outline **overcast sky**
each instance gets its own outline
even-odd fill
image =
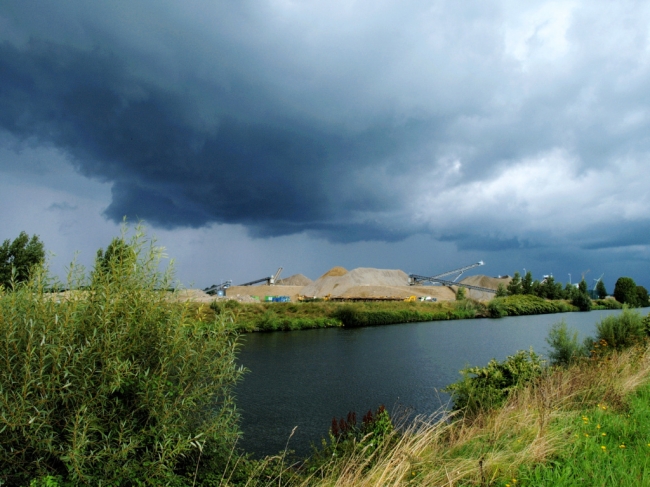
[[[333,266],[395,268],[425,275],[483,260],[487,265],[476,272],[496,276],[530,269],[536,278],[551,272],[559,281],[578,280],[585,271],[590,285],[602,273],[609,291],[623,274],[650,288],[650,3],[630,1],[504,1],[342,0],[170,1],[5,0],[0,3],[0,240],[16,237],[21,230],[38,234],[54,255],[51,268],[60,275],[78,250],[78,261],[90,266],[95,252],[118,234],[121,220],[143,220],[174,260],[182,284],[203,287],[221,280],[243,281],[267,276],[283,265],[285,276],[300,272],[314,279]]]

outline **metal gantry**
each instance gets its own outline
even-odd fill
[[[458,286],[483,292],[496,293],[493,289],[456,282],[462,274],[467,270],[484,265],[484,261],[479,261],[479,262],[433,276],[425,276],[413,274],[409,275],[409,285],[415,285],[427,282],[434,284],[440,284],[448,286]],[[458,273],[454,280],[445,280],[440,278]]]

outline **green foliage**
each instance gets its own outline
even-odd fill
[[[508,285],[507,290],[509,295],[518,295],[523,293],[521,279],[519,272],[516,271],[514,274],[512,279]]]
[[[614,299],[609,298],[607,299],[598,299],[593,302],[592,309],[599,309],[603,310],[608,309],[621,309],[625,306]]]
[[[161,253],[138,229],[128,244],[128,259],[120,251],[98,260],[89,286],[75,290],[77,284],[88,281],[83,270],[72,266],[66,295],[54,296],[43,291],[49,286],[47,276],[41,271],[14,292],[0,295],[0,474],[7,485],[27,485],[34,478],[37,485],[164,485],[190,485],[195,474],[200,481],[209,472],[222,472],[238,437],[238,416],[230,389],[243,373],[234,360],[238,342],[227,319],[202,324],[191,321],[188,306],[169,302],[167,294],[158,290],[168,288],[172,274],[158,272]]]
[[[650,336],[650,314],[647,314],[642,320],[642,321],[646,335],[649,336]]]
[[[508,292],[506,287],[501,283],[499,283],[497,287],[496,293],[496,297],[503,297],[508,296]]]
[[[633,307],[637,306],[637,302],[638,296],[636,282],[635,284],[634,280],[628,277],[620,277],[616,282],[613,296],[614,295],[615,299],[621,303],[629,305]]]
[[[646,307],[650,306],[650,301],[647,289],[645,287],[641,286],[637,286],[636,291],[637,289],[637,305],[640,307]]]
[[[474,318],[484,310],[481,304],[471,300],[456,301],[454,308],[437,306],[425,308],[421,310],[414,308],[380,309],[376,307],[365,307],[353,304],[342,305],[334,311],[333,316],[341,322],[346,327],[359,327],[385,325],[402,323]]]
[[[488,305],[488,310],[490,317],[497,318],[507,316],[513,316],[565,312],[576,311],[575,307],[563,301],[550,301],[531,295],[514,295],[502,298],[495,298],[490,301]]]
[[[537,296],[543,298],[552,300],[563,299],[564,297],[564,291],[562,287],[561,283],[555,281],[554,277],[549,275],[539,286],[537,292]]]
[[[8,239],[4,241],[0,247],[0,287],[7,289],[11,289],[13,281],[14,284],[27,281],[34,267],[38,267],[42,266],[45,260],[45,253],[43,244],[36,235],[29,237],[25,232],[21,232],[13,242]]]
[[[569,330],[563,319],[562,321],[553,325],[550,330],[546,342],[550,345],[551,349],[548,355],[552,365],[567,366],[579,359],[588,356],[590,348],[585,347],[585,345],[578,343],[578,332]],[[591,344],[591,340],[589,340],[589,345]]]
[[[533,294],[533,280],[531,271],[527,271],[522,281],[521,285],[523,294]]]
[[[588,290],[588,286],[586,281],[583,277],[578,286],[579,291],[586,294]]]
[[[466,291],[464,287],[460,286],[459,286],[456,292],[456,300],[459,301],[466,299]]]
[[[469,367],[461,370],[462,378],[461,380],[448,386],[443,390],[450,394],[454,402],[454,410],[461,410],[470,415],[500,406],[512,392],[522,387],[541,375],[544,369],[544,361],[532,349],[528,351],[519,351],[515,354],[507,357],[504,361],[500,362],[493,359],[484,367]]]
[[[607,292],[606,288],[602,279],[599,279],[595,289],[599,299],[605,299],[607,296]]]
[[[628,309],[624,309],[622,313],[618,315],[607,316],[597,323],[596,328],[596,341],[601,344],[607,349],[615,349],[620,350],[634,345],[642,341],[646,335],[645,327],[641,316],[638,312]]]
[[[590,311],[592,307],[592,302],[589,296],[586,291],[579,290],[573,295],[572,302],[573,306],[577,307],[581,311]]]

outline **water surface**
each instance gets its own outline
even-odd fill
[[[349,411],[356,411],[358,416],[383,404],[392,412],[406,408],[415,414],[429,414],[448,404],[449,396],[439,390],[460,378],[459,370],[468,365],[485,365],[492,357],[501,360],[519,350],[533,347],[537,353],[547,353],[546,339],[550,326],[562,320],[580,333],[580,339],[593,334],[596,322],[607,316],[621,311],[594,311],[586,313],[570,313],[500,318],[426,322],[351,329],[331,329],[247,334],[239,358],[250,371],[236,388],[237,402],[242,412],[243,448],[259,455],[276,453],[284,449],[292,430],[297,427],[288,447],[304,454],[309,452],[310,443],[319,443],[327,434],[332,418],[345,416]]]

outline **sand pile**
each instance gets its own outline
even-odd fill
[[[336,266],[331,269],[321,276],[321,278],[328,277],[336,277],[345,275],[348,271],[344,268],[339,266]]]
[[[287,278],[278,280],[276,285],[289,286],[305,286],[313,282],[312,280],[301,274],[296,274]]]
[[[336,267],[326,273],[320,278],[302,289],[301,294],[306,296],[323,297],[327,295],[338,296],[352,296],[351,292],[357,293],[354,296],[363,296],[364,288],[369,286],[376,287],[408,287],[408,275],[400,270],[389,270],[369,268],[358,268],[348,272],[344,268]],[[375,292],[380,292],[381,296],[391,295],[390,290],[380,291],[373,291],[373,296]]]

